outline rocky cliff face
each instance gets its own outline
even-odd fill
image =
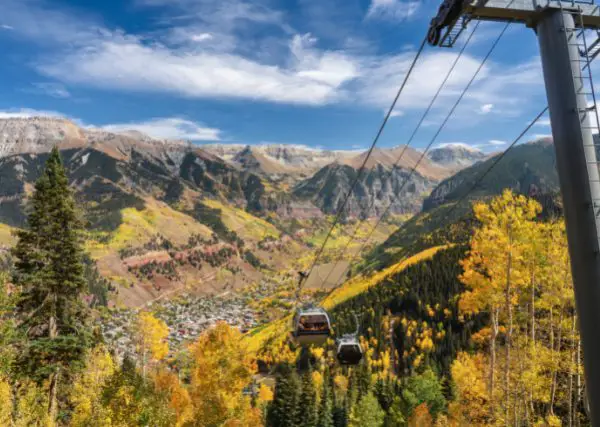
[[[305,177],[310,175],[320,168],[332,162],[357,156],[357,152],[347,151],[334,151],[314,149],[296,145],[272,144],[249,146],[237,144],[208,144],[202,146],[203,149],[224,159],[246,170],[267,175],[287,175]]]
[[[402,168],[387,168],[382,165],[378,164],[362,173],[356,186],[347,202],[345,212],[352,217],[372,217],[380,215],[391,204],[389,211],[397,214],[414,213],[418,211],[426,194],[431,190],[437,181],[423,176],[417,172],[411,174],[410,170]],[[336,163],[323,168],[312,177],[299,183],[294,190],[294,195],[300,199],[311,200],[324,212],[330,214],[336,213],[341,206],[345,197],[351,189],[351,185],[359,174],[358,170],[350,166]]]
[[[500,194],[505,187],[524,194],[551,193],[559,189],[558,175],[555,166],[555,155],[551,139],[544,138],[517,146],[510,150],[497,166],[479,183],[480,178],[497,156],[475,164],[442,181],[423,202],[423,210],[427,211],[443,204],[457,200],[471,191],[469,198],[477,198]],[[476,182],[479,182],[474,189],[470,190]]]
[[[464,144],[457,143],[455,144],[449,144],[433,149],[428,152],[428,158],[437,164],[452,169],[461,169],[470,166],[475,163],[484,159],[487,156],[482,151]]]

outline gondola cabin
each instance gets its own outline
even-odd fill
[[[320,307],[300,310],[294,318],[294,329],[293,334],[297,342],[302,345],[312,345],[310,344],[320,345],[324,344],[331,333],[331,325],[329,317],[326,311]]]
[[[362,349],[357,337],[354,335],[349,336],[345,336],[341,338],[337,341],[337,350],[336,355],[338,360],[340,364],[345,365],[356,365],[362,360],[363,354]]]

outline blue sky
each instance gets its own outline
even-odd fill
[[[116,129],[135,128],[155,136],[192,139],[200,143],[216,141],[255,144],[266,142],[299,144],[334,149],[356,149],[368,146],[394,95],[438,5],[438,1],[389,0],[0,0],[0,46],[4,59],[0,64],[0,117],[46,114],[65,115],[83,125]],[[546,104],[536,39],[532,31],[516,24],[508,30],[476,82],[436,144],[462,142],[488,151],[502,149]],[[383,147],[404,144],[459,50],[427,47],[379,144]],[[441,97],[412,145],[418,148],[426,145],[500,31],[500,23],[482,23]],[[547,121],[533,128],[532,134],[549,134]]]

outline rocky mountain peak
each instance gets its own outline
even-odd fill
[[[431,161],[449,168],[463,168],[471,165],[485,158],[486,154],[478,149],[463,143],[448,143],[433,149],[428,152],[428,157]]]

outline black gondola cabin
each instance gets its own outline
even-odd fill
[[[345,365],[354,365],[358,364],[361,360],[363,356],[362,349],[358,340],[354,334],[349,336],[345,336],[341,338],[337,341],[337,358],[340,364]]]

